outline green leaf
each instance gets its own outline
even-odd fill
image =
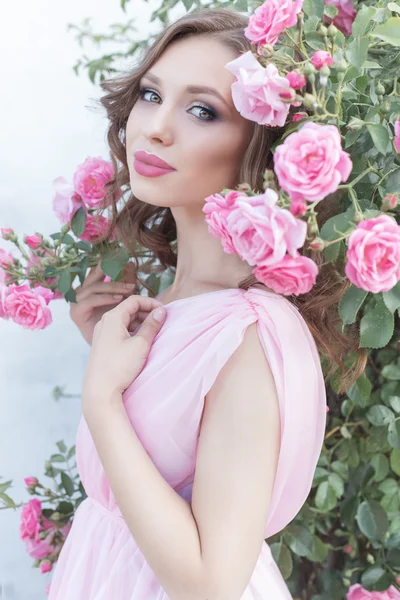
[[[329,551],[329,546],[322,541],[318,536],[314,535],[313,538],[314,543],[312,552],[308,558],[313,562],[317,562],[321,563],[321,562],[325,561]]]
[[[58,442],[57,443],[57,447],[59,448],[60,452],[65,453],[67,450],[67,448],[64,442],[62,440]]]
[[[306,15],[312,17],[310,16],[315,15],[318,16],[320,20],[321,19],[324,13],[324,1],[322,0],[304,0],[303,4],[302,9]]]
[[[59,290],[62,294],[66,294],[69,289],[70,289],[71,283],[71,275],[69,271],[67,270],[63,270],[58,279],[57,284]]]
[[[382,65],[373,61],[366,60],[363,65],[363,68],[366,69],[382,69]]]
[[[350,206],[345,213],[341,213],[327,220],[322,227],[320,233],[321,238],[328,241],[332,241],[337,238],[347,231],[356,227],[352,219],[354,215],[354,210],[353,206]],[[337,259],[343,242],[341,241],[327,247],[324,251],[324,256],[327,261],[331,262]]]
[[[334,491],[336,496],[338,499],[343,495],[344,491],[344,482],[342,478],[336,473],[331,473],[328,478],[328,482]]]
[[[380,295],[374,308],[365,313],[360,322],[360,348],[381,348],[387,345],[393,336],[394,326],[394,317],[393,315],[386,306]]]
[[[385,511],[377,501],[373,500],[369,500],[361,503],[358,508],[356,518],[357,523],[362,533],[371,540],[377,541],[382,540],[385,535],[389,525],[388,519]]]
[[[392,381],[400,381],[400,364],[396,363],[391,363],[393,364],[386,365],[382,370],[382,376]]]
[[[65,300],[68,302],[76,303],[76,292],[74,289],[70,288],[65,295]]]
[[[335,490],[331,484],[327,481],[323,481],[318,487],[315,499],[315,503],[318,509],[325,512],[330,510],[334,508],[337,504],[337,500]]]
[[[65,458],[63,455],[59,454],[54,454],[50,457],[50,461],[53,462],[59,463],[60,462],[65,462]]]
[[[117,249],[112,249],[105,253],[102,258],[101,263],[101,268],[104,273],[112,278],[114,281],[122,271],[129,260],[129,252],[124,248],[121,247]]]
[[[382,125],[378,124],[371,123],[367,123],[366,126],[369,133],[373,141],[376,148],[380,153],[385,155],[388,152],[390,144],[390,139],[389,134],[386,127]]]
[[[70,497],[74,494],[75,488],[74,484],[72,480],[68,475],[67,473],[63,472],[61,472],[61,478],[62,484],[66,492]]]
[[[363,303],[365,299],[369,292],[360,288],[359,288],[352,284],[352,285],[345,293],[341,299],[339,303],[339,313],[345,325],[354,323],[356,319],[357,314]]]
[[[352,65],[358,69],[361,69],[368,56],[369,42],[369,37],[361,37],[355,39],[350,43],[348,48],[346,52],[346,56],[348,60]]]
[[[73,445],[68,452],[67,457],[68,461],[73,456],[75,456],[75,454],[76,450],[75,445]]]
[[[373,565],[364,572],[361,577],[361,582],[363,587],[367,590],[373,589],[376,591],[384,591],[390,586],[391,580],[390,578],[383,568],[377,565]]]
[[[293,560],[290,552],[288,548],[285,544],[281,543],[273,543],[270,547],[273,557],[279,568],[284,579],[287,580],[292,573],[293,569]]]
[[[84,251],[90,252],[92,248],[91,244],[88,242],[83,240],[79,240],[76,244],[77,248]]]
[[[393,472],[400,476],[400,451],[396,448],[392,450],[390,457],[390,465]]]
[[[394,193],[398,192],[400,188],[400,168],[397,168],[389,175],[386,181],[385,188],[385,194]]]
[[[56,511],[61,513],[64,515],[74,512],[74,508],[72,502],[62,501],[56,506]]]
[[[385,303],[389,310],[393,313],[396,309],[400,307],[400,282],[398,282],[392,289],[387,292],[382,292],[383,299]]]
[[[378,453],[371,457],[371,464],[375,471],[374,480],[380,482],[384,480],[387,476],[389,472],[389,462],[387,457],[383,453]]]
[[[400,450],[400,420],[395,420],[397,421],[394,421],[389,424],[388,433],[388,441],[391,447]]]
[[[356,17],[352,25],[352,34],[354,38],[358,38],[362,36],[367,30],[370,24],[372,18],[376,12],[375,8],[363,5],[358,12]]]
[[[385,426],[395,420],[395,416],[392,410],[385,406],[386,405],[380,404],[382,405],[376,405],[371,407],[368,411],[366,416],[368,420],[372,425],[382,427],[380,426]]]
[[[396,413],[400,413],[400,396],[393,396],[389,398],[389,402],[392,408]]]
[[[86,225],[86,211],[81,206],[74,214],[71,223],[71,228],[74,234],[79,238],[84,233]]]
[[[182,2],[186,10],[189,11],[193,4],[193,0],[182,0]]]
[[[364,371],[357,379],[346,391],[347,397],[358,405],[364,407],[367,405],[370,398],[372,387],[371,381],[369,380],[367,376]]]
[[[396,47],[400,47],[400,17],[390,17],[384,24],[380,25],[370,32],[370,35],[388,43]]]
[[[305,527],[298,525],[290,525],[286,529],[286,540],[288,545],[292,552],[298,556],[308,556],[312,552],[313,546],[313,538],[311,534]]]
[[[333,19],[337,16],[338,12],[338,8],[335,6],[330,4],[326,4],[324,8],[324,14],[330,18]]]

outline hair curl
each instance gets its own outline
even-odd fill
[[[192,35],[205,35],[221,42],[234,50],[238,55],[253,49],[251,42],[244,36],[244,30],[248,23],[248,17],[230,8],[200,8],[180,18],[162,31],[145,51],[135,69],[119,76],[101,82],[101,87],[106,93],[99,101],[106,111],[109,122],[107,138],[115,175],[108,187],[105,204],[111,202],[112,216],[110,231],[115,230],[118,240],[124,244],[134,259],[138,281],[151,293],[148,286],[139,278],[139,270],[145,274],[160,272],[177,265],[176,239],[177,235],[176,224],[170,209],[146,204],[138,200],[130,190],[125,138],[128,117],[139,95],[139,81],[156,61],[171,42]],[[319,267],[317,281],[310,292],[297,296],[286,296],[299,310],[306,322],[317,344],[325,374],[325,381],[335,374],[337,391],[342,394],[364,371],[367,359],[367,350],[358,348],[359,336],[359,320],[344,332],[338,310],[338,303],[350,285],[342,266],[331,263],[323,263],[322,254],[305,247],[300,252],[313,259]],[[253,132],[242,162],[237,183],[246,182],[258,193],[263,193],[263,177],[265,169],[273,169],[272,144],[282,136],[286,128],[276,127],[271,128],[254,123]],[[339,196],[332,195],[317,205],[317,222],[321,228],[325,221],[336,214],[341,205]],[[238,283],[238,288],[247,289],[261,283],[252,275]],[[117,193],[125,188],[129,196],[119,212],[116,205]],[[150,260],[139,263],[137,252],[138,248],[147,249]],[[161,263],[154,267],[156,258]]]

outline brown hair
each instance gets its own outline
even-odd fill
[[[118,240],[127,247],[135,261],[136,270],[146,274],[158,272],[177,265],[176,242],[177,233],[175,221],[169,208],[152,206],[139,201],[130,191],[125,142],[125,129],[130,112],[139,95],[139,81],[171,42],[192,35],[206,35],[225,44],[239,54],[255,49],[243,33],[249,18],[230,8],[200,9],[187,14],[170,25],[158,35],[133,71],[101,82],[102,89],[107,92],[99,101],[107,111],[109,123],[107,135],[115,176],[109,185],[105,203],[111,200],[113,213],[110,231],[115,228]],[[364,370],[367,358],[367,351],[358,348],[358,322],[347,329],[346,333],[341,332],[341,320],[338,313],[338,302],[351,284],[341,269],[332,263],[323,264],[322,254],[304,247],[301,253],[315,260],[319,267],[319,273],[316,283],[309,293],[298,296],[286,296],[299,310],[307,323],[317,345],[325,371],[326,380],[340,369],[336,385],[339,392],[344,392]],[[263,177],[265,169],[272,168],[272,158],[271,145],[284,133],[284,128],[277,127],[271,128],[254,123],[253,134],[243,158],[238,183],[247,181],[257,193],[263,193]],[[331,196],[318,204],[318,223],[320,227],[329,218],[337,213],[339,199]],[[121,190],[130,194],[119,213],[116,206],[116,191]],[[239,288],[246,289],[259,284],[258,280],[252,275],[238,284]],[[140,247],[147,250],[148,260],[139,264],[137,251]],[[344,364],[344,360],[353,354],[352,364]],[[152,293],[146,284],[137,276],[139,282]],[[153,266],[156,258],[161,265]]]

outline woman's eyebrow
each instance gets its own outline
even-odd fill
[[[220,93],[214,88],[207,86],[192,85],[188,85],[185,89],[190,93],[196,94],[197,93],[207,93],[215,96],[221,100],[227,107],[230,111],[230,107],[226,101]],[[148,79],[159,85],[161,84],[160,78],[149,72],[148,72],[143,75],[143,77]]]

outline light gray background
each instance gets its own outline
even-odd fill
[[[89,156],[109,157],[105,136],[107,123],[103,113],[89,108],[103,90],[91,83],[84,70],[77,77],[72,68],[82,54],[95,58],[111,50],[121,49],[119,45],[109,43],[100,50],[87,41],[80,48],[73,30],[67,32],[67,23],[81,25],[85,17],[92,17],[93,31],[106,34],[111,23],[122,23],[134,17],[141,40],[149,29],[149,18],[152,10],[160,5],[160,0],[131,0],[124,14],[118,0],[100,3],[96,0],[69,0],[65,2],[20,0],[3,6],[0,18],[0,48],[2,60],[0,91],[1,146],[0,177],[0,227],[12,227],[19,236],[40,231],[46,236],[59,230],[59,223],[52,210],[53,180],[61,174],[71,181],[75,168]],[[28,331],[10,321],[0,320],[1,359],[0,366],[0,481],[14,480],[9,493],[17,503],[29,501],[23,480],[26,476],[38,476],[44,483],[52,481],[44,477],[44,462],[57,450],[56,441],[63,439],[68,446],[74,444],[81,407],[79,398],[89,347],[69,317],[67,304],[63,299],[52,302],[53,324],[43,331]],[[20,511],[0,510],[0,597],[6,600],[45,600],[44,590],[53,573],[42,575],[39,569],[32,569],[32,560],[19,537]],[[52,397],[53,387],[65,386],[65,393],[77,394],[78,398],[61,398],[57,403]],[[19,254],[13,245],[0,239],[0,247]],[[173,19],[186,12],[178,5]],[[159,28],[154,22],[150,27],[153,33]]]

